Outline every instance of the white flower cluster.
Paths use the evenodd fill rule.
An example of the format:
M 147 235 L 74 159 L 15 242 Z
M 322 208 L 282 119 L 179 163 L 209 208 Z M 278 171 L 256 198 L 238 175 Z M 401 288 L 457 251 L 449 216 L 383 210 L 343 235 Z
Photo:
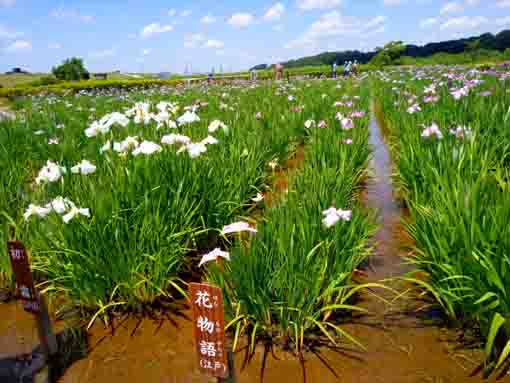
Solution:
M 208 130 L 210 133 L 214 133 L 215 132 L 219 129 L 221 128 L 227 135 L 228 133 L 228 128 L 222 121 L 218 120 L 215 120 L 211 122 L 208 128 Z
M 45 166 L 40 170 L 36 179 L 36 184 L 45 183 L 49 183 L 58 181 L 66 172 L 66 168 L 58 165 L 50 160 L 48 160 Z
M 128 109 L 125 113 L 114 112 L 103 116 L 99 121 L 95 121 L 85 131 L 86 136 L 90 138 L 102 134 L 106 134 L 110 132 L 112 126 L 117 124 L 123 127 L 127 127 L 132 117 L 135 124 L 149 124 L 153 119 L 157 124 L 157 129 L 164 127 L 176 129 L 178 124 L 171 118 L 178 113 L 179 107 L 177 104 L 162 101 L 156 105 L 158 112 L 157 114 L 150 111 L 150 104 L 142 102 L 135 104 L 133 108 Z M 185 115 L 180 117 L 180 124 L 184 124 L 201 120 L 193 112 L 191 117 L 187 111 Z
M 112 125 L 117 124 L 126 127 L 129 123 L 129 117 L 133 117 L 133 122 L 139 124 L 141 123 L 146 124 L 153 120 L 157 122 L 157 128 L 166 127 L 173 129 L 200 121 L 200 117 L 196 114 L 196 110 L 201 106 L 207 105 L 206 103 L 202 103 L 185 107 L 185 113 L 177 118 L 177 124 L 171 117 L 178 113 L 180 107 L 175 103 L 171 103 L 162 101 L 155 106 L 159 112 L 158 114 L 150 113 L 150 103 L 136 103 L 134 107 L 126 111 L 125 114 L 118 113 L 114 113 L 104 116 L 101 120 L 93 122 L 92 124 L 85 132 L 88 137 L 93 137 L 101 133 L 105 134 L 109 132 Z M 109 140 L 100 148 L 101 153 L 112 150 L 120 154 L 125 155 L 131 152 L 134 156 L 142 154 L 149 155 L 161 152 L 163 148 L 156 143 L 149 141 L 140 141 L 139 137 L 135 136 L 129 136 L 120 142 L 113 142 Z M 214 137 L 210 135 L 199 142 L 194 142 L 187 136 L 176 134 L 170 134 L 162 137 L 161 144 L 168 145 L 181 144 L 182 146 L 176 153 L 180 153 L 187 151 L 191 158 L 196 158 L 207 151 L 207 145 L 217 144 L 218 140 Z M 228 126 L 219 120 L 213 120 L 208 127 L 208 133 L 214 133 L 221 128 L 227 135 L 229 131 Z
M 114 112 L 115 113 L 108 114 L 103 117 L 98 121 L 94 121 L 91 126 L 87 129 L 85 131 L 86 136 L 90 138 L 99 135 L 100 133 L 103 134 L 110 132 L 112 126 L 118 124 L 125 128 L 129 124 L 129 120 L 123 113 Z
M 337 209 L 333 207 L 332 207 L 322 212 L 325 217 L 323 220 L 323 224 L 328 228 L 334 226 L 339 220 L 350 221 L 352 216 L 352 211 L 348 210 Z
M 36 216 L 40 218 L 44 218 L 52 212 L 54 212 L 62 216 L 63 222 L 67 224 L 75 217 L 79 215 L 90 217 L 90 210 L 87 208 L 79 208 L 71 201 L 69 199 L 58 196 L 52 201 L 44 206 L 40 206 L 32 204 L 30 204 L 24 214 L 24 219 L 27 220 L 32 216 Z
M 82 160 L 80 163 L 75 166 L 71 168 L 71 172 L 75 174 L 89 175 L 90 174 L 94 173 L 96 170 L 96 166 L 94 165 L 90 162 L 86 160 Z
M 121 142 L 113 142 L 113 146 L 110 140 L 99 150 L 102 152 L 104 152 L 112 150 L 120 154 L 127 155 L 130 151 L 133 156 L 137 156 L 141 154 L 147 155 L 151 155 L 162 151 L 162 147 L 154 142 L 149 141 L 145 141 L 139 142 L 139 138 L 136 136 L 129 136 Z
M 35 180 L 37 184 L 46 183 L 50 183 L 55 182 L 61 179 L 63 175 L 67 173 L 67 169 L 66 168 L 55 163 L 50 160 L 48 160 L 45 166 L 39 171 L 38 175 Z M 78 174 L 87 175 L 94 173 L 97 167 L 87 160 L 82 160 L 81 162 L 71 168 L 71 172 L 74 174 Z

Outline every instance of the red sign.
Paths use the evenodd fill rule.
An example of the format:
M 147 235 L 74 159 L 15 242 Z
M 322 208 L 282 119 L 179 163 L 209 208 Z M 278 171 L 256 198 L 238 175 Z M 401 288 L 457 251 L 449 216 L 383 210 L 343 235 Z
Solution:
M 207 284 L 190 283 L 190 301 L 192 308 L 194 335 L 200 370 L 204 373 L 215 377 L 224 378 L 228 377 L 228 365 L 225 340 L 224 327 L 224 309 L 221 289 Z
M 23 244 L 19 241 L 8 241 L 8 250 L 11 262 L 12 269 L 16 280 L 16 295 L 18 299 L 21 299 L 24 309 L 29 312 L 36 314 L 40 312 L 40 304 L 37 292 L 34 286 L 32 275 L 30 268 L 26 250 Z

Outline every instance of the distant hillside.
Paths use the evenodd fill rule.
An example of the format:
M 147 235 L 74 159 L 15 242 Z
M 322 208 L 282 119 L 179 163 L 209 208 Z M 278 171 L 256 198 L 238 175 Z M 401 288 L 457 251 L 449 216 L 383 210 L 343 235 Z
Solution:
M 453 54 L 465 52 L 469 43 L 479 40 L 480 44 L 479 49 L 503 51 L 510 47 L 510 30 L 505 30 L 495 35 L 488 33 L 473 37 L 461 39 L 427 44 L 423 46 L 411 45 L 407 45 L 403 56 L 418 57 L 428 57 L 438 53 L 448 53 Z M 379 49 L 372 52 L 349 51 L 333 52 L 327 52 L 316 55 L 293 60 L 283 63 L 285 67 L 292 68 L 308 66 L 331 65 L 335 62 L 341 64 L 346 61 L 357 61 L 364 64 L 369 62 Z M 265 69 L 270 66 L 266 64 L 260 64 L 251 69 Z

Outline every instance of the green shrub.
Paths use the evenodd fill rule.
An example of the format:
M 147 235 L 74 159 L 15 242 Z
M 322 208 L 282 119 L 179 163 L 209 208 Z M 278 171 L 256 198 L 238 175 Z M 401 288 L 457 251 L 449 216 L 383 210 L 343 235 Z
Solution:
M 61 83 L 62 81 L 51 75 L 47 75 L 49 76 L 44 76 L 37 80 L 30 82 L 26 84 L 21 84 L 17 87 L 25 87 L 29 86 L 34 87 L 38 87 L 42 86 L 53 85 Z
M 61 82 L 62 81 L 53 76 L 43 76 L 38 82 L 38 86 L 52 85 L 57 84 Z
M 125 89 L 146 88 L 153 86 L 175 86 L 182 85 L 184 81 L 178 80 L 107 80 L 99 81 L 92 80 L 94 81 L 60 82 L 53 85 L 37 86 L 30 84 L 12 88 L 5 88 L 0 90 L 0 97 L 4 97 L 11 98 L 38 94 L 45 92 L 56 94 L 62 94 L 69 90 L 74 91 L 98 89 L 110 89 L 121 88 Z
M 86 79 L 89 74 L 85 68 L 82 59 L 74 57 L 64 61 L 62 64 L 56 67 L 52 68 L 52 72 L 57 79 L 69 81 L 76 81 Z
M 399 61 L 405 50 L 405 45 L 400 41 L 394 41 L 387 44 L 374 56 L 370 62 L 370 64 L 379 67 L 397 64 L 401 63 Z

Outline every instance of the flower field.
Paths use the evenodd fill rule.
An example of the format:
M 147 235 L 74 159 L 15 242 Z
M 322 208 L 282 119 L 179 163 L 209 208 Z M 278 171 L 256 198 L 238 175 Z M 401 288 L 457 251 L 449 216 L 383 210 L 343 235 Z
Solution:
M 2 238 L 8 240 L 11 226 L 32 253 L 32 264 L 42 291 L 80 309 L 85 318 L 107 320 L 112 313 L 138 311 L 158 301 L 185 297 L 189 280 L 207 279 L 223 287 L 229 324 L 237 336 L 248 334 L 253 342 L 261 337 L 276 336 L 286 345 L 300 351 L 307 335 L 318 334 L 334 341 L 337 334 L 357 343 L 332 320 L 334 312 L 361 310 L 351 304 L 353 296 L 365 286 L 354 283 L 351 275 L 369 253 L 368 239 L 374 230 L 372 214 L 361 207 L 355 196 L 366 173 L 370 152 L 368 144 L 369 90 L 360 80 L 339 83 L 327 81 L 301 82 L 269 86 L 245 85 L 183 88 L 158 87 L 134 90 L 89 90 L 63 96 L 37 96 L 22 102 L 23 118 L 1 122 L 0 133 Z M 304 161 L 289 176 L 287 189 L 279 195 L 272 193 L 279 172 L 300 148 L 304 148 Z M 12 282 L 7 254 L 3 248 L 0 259 L 0 279 L 5 286 Z M 265 198 L 270 195 L 276 202 L 265 205 Z
M 144 311 L 159 303 L 186 298 L 188 282 L 208 281 L 222 288 L 227 326 L 235 347 L 242 345 L 254 354 L 257 344 L 274 344 L 300 355 L 311 346 L 347 343 L 362 350 L 365 346 L 343 326 L 343 319 L 366 311 L 358 298 L 368 289 L 382 287 L 380 279 L 355 280 L 354 275 L 371 257 L 377 212 L 364 207 L 360 197 L 370 175 L 369 121 L 372 102 L 394 164 L 393 185 L 410 212 L 405 227 L 415 243 L 408 260 L 415 269 L 403 278 L 419 289 L 431 305 L 439 305 L 450 323 L 477 336 L 485 346 L 485 362 L 480 367 L 486 375 L 506 373 L 510 351 L 510 257 L 510 167 L 508 72 L 501 68 L 485 70 L 439 66 L 390 70 L 343 81 L 301 81 L 269 84 L 240 82 L 209 86 L 83 90 L 62 96 L 35 96 L 18 103 L 23 112 L 17 120 L 0 122 L 2 240 L 12 238 L 11 227 L 30 250 L 40 290 L 66 304 L 61 308 L 75 307 L 91 326 L 95 320 L 109 321 L 112 315 Z M 0 286 L 13 286 L 7 254 L 0 250 Z M 407 293 L 395 291 L 391 281 L 386 288 L 402 298 Z
M 510 141 L 508 133 L 510 126 L 510 96 L 507 86 L 509 74 L 500 68 L 481 71 L 455 67 L 430 67 L 421 69 L 396 70 L 377 74 L 374 86 L 395 164 L 395 178 L 400 196 L 406 201 L 411 217 L 408 229 L 416 243 L 416 251 L 410 260 L 426 278 L 408 278 L 429 293 L 453 322 L 478 331 L 485 343 L 486 363 L 483 367 L 486 374 L 494 372 L 505 374 L 508 367 L 505 363 L 510 353 L 510 309 L 509 302 L 510 270 L 510 176 L 509 169 Z

